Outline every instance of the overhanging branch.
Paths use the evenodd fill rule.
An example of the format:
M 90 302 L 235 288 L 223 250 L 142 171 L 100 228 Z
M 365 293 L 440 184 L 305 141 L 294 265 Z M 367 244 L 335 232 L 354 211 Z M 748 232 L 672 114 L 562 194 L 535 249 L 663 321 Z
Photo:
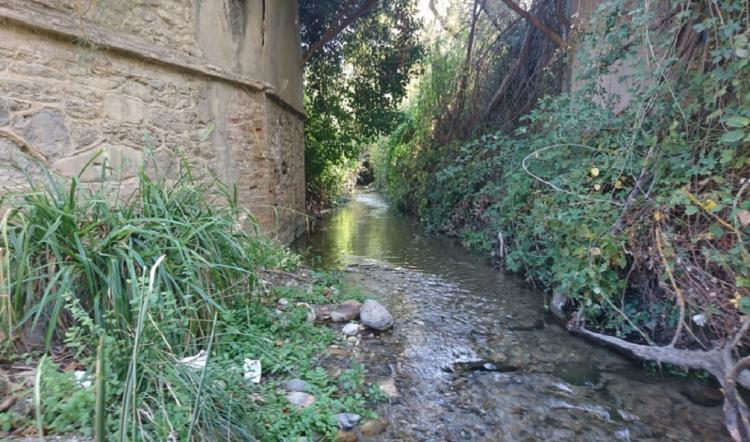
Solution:
M 511 0 L 502 0 L 508 7 L 529 22 L 533 26 L 538 29 L 559 46 L 562 47 L 567 47 L 567 42 L 558 34 L 541 21 L 539 18 L 520 7 L 518 4 Z
M 334 21 L 332 25 L 323 35 L 319 40 L 309 46 L 303 55 L 302 60 L 303 65 L 307 63 L 314 54 L 326 44 L 334 39 L 339 34 L 358 19 L 376 8 L 379 4 L 379 0 L 363 0 L 352 12 L 348 6 L 353 2 L 347 2 L 341 12 Z

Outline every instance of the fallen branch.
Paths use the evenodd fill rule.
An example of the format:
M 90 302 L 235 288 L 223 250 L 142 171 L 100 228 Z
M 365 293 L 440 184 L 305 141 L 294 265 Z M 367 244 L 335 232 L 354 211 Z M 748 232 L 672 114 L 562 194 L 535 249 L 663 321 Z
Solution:
M 533 26 L 527 26 L 527 30 L 525 36 L 521 49 L 517 57 L 515 62 L 507 72 L 506 72 L 502 82 L 490 100 L 483 113 L 482 118 L 487 118 L 492 111 L 502 99 L 510 86 L 512 81 L 517 75 L 523 65 L 527 60 L 531 49 L 531 45 L 533 38 Z
M 678 349 L 671 346 L 662 347 L 632 343 L 616 337 L 590 331 L 574 323 L 570 329 L 572 333 L 582 336 L 596 343 L 626 354 L 637 359 L 675 365 L 683 368 L 705 370 L 715 377 L 724 389 L 725 399 L 724 403 L 725 423 L 727 429 L 734 440 L 738 442 L 750 439 L 750 412 L 740 396 L 736 392 L 736 384 L 750 389 L 750 375 L 746 369 L 750 367 L 750 356 L 743 357 L 737 362 L 731 354 L 740 341 L 750 325 L 750 319 L 746 319 L 737 334 L 727 346 L 710 350 L 696 350 Z

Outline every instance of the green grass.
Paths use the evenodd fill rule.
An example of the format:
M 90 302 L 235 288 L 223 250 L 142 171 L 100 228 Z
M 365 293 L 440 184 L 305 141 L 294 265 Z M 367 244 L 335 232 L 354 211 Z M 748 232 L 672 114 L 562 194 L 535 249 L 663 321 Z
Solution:
M 96 434 L 98 440 L 278 440 L 301 435 L 332 437 L 336 432 L 335 412 L 355 412 L 367 415 L 361 372 L 349 371 L 361 388 L 343 392 L 316 362 L 327 346 L 339 339 L 329 329 L 308 323 L 306 307 L 291 303 L 283 313 L 274 308 L 279 296 L 310 303 L 339 301 L 345 293 L 337 275 L 315 274 L 316 284 L 294 288 L 273 288 L 261 283 L 261 269 L 292 270 L 298 263 L 297 256 L 259 234 L 250 215 L 237 210 L 230 190 L 215 182 L 196 182 L 186 167 L 170 180 L 150 178 L 141 168 L 137 190 L 125 200 L 117 195 L 117 187 L 82 188 L 77 178 L 64 185 L 51 178 L 47 186 L 8 198 L 2 205 L 13 207 L 1 221 L 0 326 L 8 337 L 2 357 L 6 362 L 25 361 L 41 367 L 34 381 L 16 394 L 35 403 L 32 415 L 10 412 L 0 417 L 0 434 L 42 428 L 47 434 Z M 317 399 L 314 405 L 304 410 L 293 410 L 280 386 L 294 376 L 306 380 Z M 262 360 L 264 382 L 256 385 L 243 380 L 242 366 L 245 358 Z M 86 369 L 93 386 L 84 389 L 63 366 L 75 361 Z M 195 370 L 177 361 L 200 351 L 209 353 L 205 369 Z

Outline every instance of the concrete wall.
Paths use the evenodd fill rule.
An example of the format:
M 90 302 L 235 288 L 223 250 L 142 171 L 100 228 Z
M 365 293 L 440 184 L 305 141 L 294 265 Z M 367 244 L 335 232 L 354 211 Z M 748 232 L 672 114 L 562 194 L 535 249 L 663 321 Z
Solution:
M 597 100 L 611 107 L 614 112 L 619 112 L 627 107 L 633 99 L 634 89 L 648 87 L 649 83 L 647 79 L 636 80 L 636 72 L 652 72 L 658 68 L 644 45 L 640 45 L 635 48 L 637 55 L 616 61 L 611 67 L 609 72 L 600 74 L 597 78 L 598 94 Z M 600 0 L 570 0 L 569 5 L 573 27 L 572 40 L 574 45 L 569 54 L 569 70 L 570 86 L 573 91 L 580 87 L 580 82 L 576 79 L 589 67 L 586 60 L 581 60 L 580 54 L 585 50 L 592 53 L 603 54 L 610 49 L 604 37 L 599 41 L 587 42 L 583 41 L 583 35 L 587 32 L 593 32 L 597 27 L 601 27 L 603 23 L 597 23 L 597 8 L 604 2 Z M 652 49 L 658 57 L 662 57 L 661 39 L 669 37 L 668 26 L 660 30 L 652 29 L 651 37 L 654 42 Z M 651 9 L 655 16 L 655 22 L 660 22 L 664 16 L 668 14 L 670 9 L 669 3 L 664 1 L 657 1 L 650 4 Z M 626 14 L 618 18 L 623 22 L 631 19 Z
M 154 151 L 160 173 L 170 173 L 182 152 L 200 176 L 213 173 L 237 189 L 240 205 L 253 211 L 265 229 L 283 240 L 290 240 L 301 230 L 304 206 L 303 105 L 299 37 L 296 0 L 36 0 L 5 0 L 0 3 L 0 192 L 25 189 L 28 178 L 42 180 L 42 167 L 66 177 L 75 176 L 101 150 L 105 153 L 94 161 L 112 165 L 112 180 L 121 180 L 126 190 L 135 186 L 135 172 L 147 149 Z M 102 180 L 101 168 L 92 167 L 82 175 L 82 181 L 91 185 Z

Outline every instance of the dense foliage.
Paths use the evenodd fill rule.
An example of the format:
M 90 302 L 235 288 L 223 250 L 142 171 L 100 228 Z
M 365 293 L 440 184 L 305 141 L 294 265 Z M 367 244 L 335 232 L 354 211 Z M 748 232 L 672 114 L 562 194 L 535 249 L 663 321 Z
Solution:
M 308 202 L 313 205 L 330 203 L 342 192 L 346 181 L 358 165 L 362 146 L 374 138 L 392 130 L 399 121 L 397 106 L 405 95 L 407 85 L 416 68 L 422 52 L 417 36 L 419 27 L 413 0 L 389 0 L 379 2 L 376 8 L 359 18 L 333 40 L 314 53 L 305 68 L 305 109 L 309 118 L 306 128 L 305 156 Z M 300 3 L 301 34 L 304 47 L 308 47 L 320 39 L 346 8 L 352 8 L 357 2 L 334 0 Z
M 704 3 L 677 1 L 658 9 L 649 4 L 611 0 L 600 3 L 593 22 L 577 28 L 569 50 L 575 53 L 575 91 L 546 98 L 527 114 L 513 131 L 490 129 L 469 141 L 436 142 L 444 106 L 439 91 L 456 83 L 455 53 L 432 50 L 433 69 L 423 79 L 407 113 L 409 119 L 373 150 L 378 178 L 394 201 L 418 214 L 425 224 L 438 231 L 460 236 L 466 245 L 501 256 L 509 269 L 524 272 L 532 281 L 571 297 L 587 322 L 633 340 L 700 347 L 733 334 L 744 314 L 750 313 L 750 257 L 748 253 L 750 221 L 748 194 L 750 168 L 750 52 L 748 48 L 750 12 L 745 2 L 732 0 Z M 606 91 L 607 80 L 627 86 L 627 100 Z

